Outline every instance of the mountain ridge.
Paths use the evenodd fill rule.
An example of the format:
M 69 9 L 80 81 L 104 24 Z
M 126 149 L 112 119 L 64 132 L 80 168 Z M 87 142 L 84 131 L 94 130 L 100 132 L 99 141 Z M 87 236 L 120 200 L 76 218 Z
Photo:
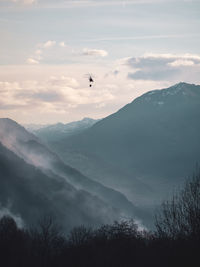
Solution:
M 68 123 L 63 123 L 59 122 L 55 124 L 44 126 L 38 129 L 34 129 L 34 127 L 26 127 L 26 129 L 34 134 L 42 140 L 42 141 L 47 143 L 56 140 L 64 138 L 67 136 L 70 136 L 76 133 L 80 133 L 87 129 L 99 121 L 91 118 L 86 117 L 81 120 Z
M 96 157 L 105 161 L 115 167 L 123 170 L 124 174 L 123 178 L 127 184 L 132 180 L 138 180 L 153 188 L 154 194 L 160 195 L 159 199 L 166 195 L 166 191 L 170 191 L 175 186 L 183 182 L 184 178 L 192 172 L 196 163 L 200 158 L 200 147 L 199 140 L 200 124 L 199 120 L 200 114 L 200 85 L 180 83 L 168 88 L 150 91 L 135 99 L 130 103 L 126 105 L 115 113 L 103 119 L 82 133 L 65 139 L 55 144 L 51 144 L 54 149 L 64 160 L 66 151 L 78 152 L 80 155 L 87 156 L 89 160 Z M 87 165 L 87 161 L 78 162 L 74 156 L 74 165 L 78 170 L 81 165 L 81 171 L 83 171 L 83 165 Z M 133 193 L 129 192 L 126 196 L 134 201 Z M 118 191 L 124 184 L 118 180 Z M 95 176 L 95 169 L 89 174 Z M 159 103 L 164 97 L 165 103 Z M 127 189 L 123 189 L 123 194 Z M 149 95 L 151 98 L 146 99 Z
M 122 214 L 122 216 L 136 216 L 137 208 L 121 193 L 111 188 L 105 186 L 98 182 L 92 180 L 83 175 L 75 169 L 63 163 L 60 159 L 55 153 L 50 151 L 45 145 L 38 141 L 39 139 L 25 130 L 25 129 L 15 122 L 11 120 L 0 119 L 0 141 L 3 140 L 5 145 L 16 154 L 28 163 L 38 168 L 45 174 L 51 177 L 51 173 L 63 179 L 68 183 L 72 185 L 76 190 L 83 190 L 92 196 L 97 197 L 111 207 L 115 207 L 119 210 L 117 212 L 119 219 Z M 16 127 L 19 136 L 15 133 L 14 128 Z M 8 129 L 12 129 L 12 132 L 6 133 Z
M 29 225 L 37 223 L 43 216 L 48 215 L 54 216 L 61 225 L 64 231 L 68 231 L 73 227 L 82 223 L 89 225 L 94 225 L 104 221 L 116 218 L 116 211 L 110 207 L 106 207 L 104 202 L 97 198 L 81 190 L 77 190 L 63 179 L 53 174 L 49 177 L 39 169 L 27 163 L 5 147 L 0 142 L 0 204 L 0 208 L 8 209 L 11 213 L 21 218 L 25 225 Z M 98 206 L 99 208 L 98 214 L 95 211 Z M 106 220 L 104 220 L 105 217 L 108 216 Z

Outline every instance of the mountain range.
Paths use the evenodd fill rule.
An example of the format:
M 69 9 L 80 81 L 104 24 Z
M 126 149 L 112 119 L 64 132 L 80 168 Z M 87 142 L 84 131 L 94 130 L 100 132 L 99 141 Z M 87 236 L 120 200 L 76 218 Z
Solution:
M 34 194 L 40 196 L 35 200 L 38 205 L 38 215 L 33 218 L 37 218 L 46 212 L 54 214 L 62 208 L 62 212 L 58 219 L 63 225 L 67 229 L 78 224 L 97 225 L 125 217 L 129 217 L 136 216 L 137 210 L 131 202 L 121 193 L 116 191 L 88 178 L 73 168 L 63 163 L 57 155 L 49 150 L 37 137 L 15 122 L 9 119 L 0 119 L 0 136 L 1 148 L 0 169 L 1 177 L 0 182 L 6 181 L 6 188 L 3 183 L 1 187 L 5 197 L 1 201 L 1 205 L 4 209 L 9 208 L 11 212 L 14 206 L 14 214 L 20 215 L 24 221 L 30 223 L 27 212 L 30 205 L 27 206 L 28 201 L 24 201 L 24 205 L 20 205 L 18 210 L 16 206 L 16 200 L 11 196 L 26 200 L 29 196 L 33 199 L 32 195 L 27 192 L 32 190 Z M 68 219 L 68 215 L 72 213 L 71 210 L 73 210 L 73 215 Z M 13 187 L 14 193 L 10 194 L 12 190 L 8 189 Z M 53 206 L 57 208 L 53 212 L 51 209 Z M 21 209 L 25 210 L 25 213 L 21 213 Z M 48 201 L 45 200 L 45 196 L 48 196 Z M 58 199 L 54 201 L 53 195 Z M 22 186 L 26 191 L 21 191 Z M 37 193 L 37 187 L 41 189 Z M 47 202 L 49 206 L 47 209 Z
M 58 123 L 50 125 L 35 125 L 33 124 L 29 125 L 25 125 L 25 127 L 28 131 L 33 133 L 46 143 L 48 142 L 52 142 L 56 141 L 61 140 L 64 138 L 71 136 L 75 134 L 83 132 L 84 130 L 89 128 L 93 125 L 100 120 L 96 120 L 89 118 L 85 118 L 79 121 L 76 121 L 64 124 L 65 123 Z
M 135 204 L 141 206 L 154 206 L 158 204 L 165 198 L 187 178 L 193 171 L 196 165 L 200 160 L 200 144 L 199 140 L 200 124 L 200 85 L 180 83 L 171 87 L 160 90 L 153 90 L 139 97 L 115 113 L 101 120 L 88 129 L 81 133 L 49 144 L 52 149 L 57 152 L 64 161 L 68 161 L 70 165 L 79 170 L 88 176 L 122 192 Z
M 178 188 L 193 171 L 196 165 L 200 160 L 200 144 L 199 140 L 200 124 L 200 86 L 186 83 L 180 83 L 168 88 L 151 91 L 139 97 L 113 114 L 103 119 L 97 121 L 90 119 L 86 119 L 68 124 L 58 124 L 45 127 L 30 132 L 12 120 L 8 119 L 0 119 L 0 209 L 6 209 L 16 216 L 20 216 L 25 223 L 30 224 L 46 212 L 55 215 L 62 224 L 66 231 L 76 225 L 84 224 L 93 226 L 125 218 L 134 218 L 147 227 L 152 227 L 153 219 L 153 212 L 160 204 L 166 198 Z

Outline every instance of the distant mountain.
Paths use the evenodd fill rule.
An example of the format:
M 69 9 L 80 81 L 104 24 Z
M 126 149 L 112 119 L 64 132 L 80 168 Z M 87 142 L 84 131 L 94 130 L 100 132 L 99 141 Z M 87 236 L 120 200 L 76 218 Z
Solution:
M 46 142 L 51 142 L 63 139 L 64 138 L 67 136 L 69 136 L 80 133 L 85 130 L 89 128 L 93 125 L 100 120 L 96 120 L 89 118 L 85 118 L 81 120 L 65 124 L 61 123 L 41 127 L 37 128 L 32 126 L 33 127 L 27 127 L 28 130 L 32 132 L 42 140 Z
M 50 125 L 48 124 L 25 124 L 22 126 L 26 127 L 24 128 L 30 132 L 34 132 L 33 133 L 38 130 L 44 128 L 48 127 Z
M 138 212 L 137 208 L 121 193 L 116 191 L 90 179 L 83 175 L 78 171 L 63 163 L 57 155 L 49 150 L 46 146 L 42 144 L 40 140 L 35 136 L 27 131 L 21 126 L 15 122 L 9 119 L 0 119 L 0 142 L 6 147 L 10 150 L 14 152 L 17 156 L 21 158 L 30 165 L 35 166 L 39 170 L 43 172 L 43 174 L 49 177 L 58 177 L 76 190 L 83 192 L 92 198 L 97 198 L 99 202 L 104 203 L 105 207 L 105 212 L 109 209 L 113 210 L 113 213 L 111 217 L 119 219 L 123 217 L 134 217 L 138 215 L 138 214 L 142 216 L 141 212 Z M 94 200 L 92 206 L 96 204 Z M 106 216 L 103 220 L 107 221 Z M 98 208 L 96 212 L 98 217 Z M 10 163 L 11 169 L 13 165 Z M 70 200 L 73 202 L 73 199 Z
M 140 199 L 135 199 L 135 191 L 144 192 L 145 205 L 152 203 L 154 205 L 166 197 L 169 192 L 173 190 L 174 186 L 179 186 L 193 171 L 196 163 L 200 161 L 200 144 L 199 140 L 200 126 L 200 86 L 186 83 L 179 83 L 169 88 L 151 91 L 139 97 L 115 113 L 103 119 L 82 133 L 75 136 L 68 137 L 51 145 L 54 149 L 64 160 L 74 153 L 72 161 L 73 166 L 89 176 L 98 179 L 107 185 L 112 184 L 116 189 L 121 191 L 133 201 L 137 201 L 139 206 L 143 203 L 142 194 Z M 108 175 L 108 171 L 104 169 L 105 174 L 107 178 L 104 179 L 97 175 L 98 171 L 103 169 L 102 166 L 106 166 L 110 173 L 114 173 L 112 169 L 119 170 L 120 177 L 116 174 L 117 180 L 112 174 Z M 96 167 L 92 167 L 92 161 Z

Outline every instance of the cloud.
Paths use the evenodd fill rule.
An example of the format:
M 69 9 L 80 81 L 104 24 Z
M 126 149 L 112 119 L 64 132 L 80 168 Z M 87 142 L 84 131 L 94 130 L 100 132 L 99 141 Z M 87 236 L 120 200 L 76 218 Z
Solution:
M 21 4 L 30 5 L 37 2 L 37 0 L 5 0 L 1 2 L 10 2 L 17 3 Z
M 45 41 L 47 42 L 37 44 L 35 50 L 28 58 L 25 63 L 32 64 L 38 64 L 42 60 L 43 63 L 50 64 L 62 64 L 66 62 L 73 61 L 77 61 L 78 57 L 80 61 L 85 60 L 85 58 L 79 56 L 88 56 L 92 58 L 102 57 L 106 57 L 108 54 L 108 52 L 104 50 L 98 49 L 86 49 L 78 50 L 77 48 L 77 52 L 73 47 L 66 45 L 64 41 L 59 42 L 52 40 Z M 68 49 L 63 49 L 66 48 Z
M 83 55 L 90 56 L 95 56 L 106 57 L 108 54 L 108 52 L 104 50 L 93 49 L 89 49 L 85 48 L 84 50 L 83 48 Z
M 66 47 L 66 46 L 65 42 L 60 42 L 59 45 L 61 47 Z
M 12 70 L 7 66 L 10 76 L 13 70 L 15 72 L 12 76 L 14 81 L 4 81 L 0 78 L 0 105 L 0 112 L 2 117 L 9 117 L 20 122 L 26 123 L 30 123 L 30 119 L 34 123 L 54 123 L 60 121 L 66 122 L 80 119 L 84 117 L 102 118 L 116 111 L 124 105 L 130 102 L 136 97 L 149 90 L 160 88 L 167 87 L 168 83 L 164 82 L 150 81 L 134 81 L 127 78 L 127 67 L 121 66 L 117 66 L 119 71 L 117 75 L 114 71 L 116 66 L 109 67 L 104 65 L 100 67 L 96 66 L 93 70 L 95 74 L 95 80 L 94 85 L 90 88 L 87 80 L 84 76 L 85 73 L 93 68 L 93 64 L 87 66 L 84 64 L 77 66 L 72 65 L 68 66 L 66 65 L 62 66 L 46 67 L 38 65 L 36 69 L 34 65 Z M 110 75 L 105 76 L 106 72 Z
M 30 123 L 30 119 L 33 123 L 54 123 L 59 121 L 66 122 L 80 119 L 84 117 L 102 118 L 116 111 L 123 106 L 142 94 L 148 91 L 162 88 L 166 88 L 180 81 L 199 84 L 200 80 L 199 74 L 200 68 L 198 64 L 199 55 L 181 55 L 182 60 L 197 62 L 190 66 L 182 66 L 184 62 L 173 63 L 180 66 L 171 66 L 167 64 L 177 61 L 178 56 L 170 54 L 147 54 L 136 58 L 131 57 L 115 61 L 111 64 L 100 64 L 88 63 L 56 65 L 51 66 L 42 64 L 16 67 L 17 66 L 0 66 L 0 111 L 1 117 L 9 117 L 22 123 Z M 127 78 L 128 73 L 132 74 L 136 73 L 139 69 L 143 72 L 153 67 L 155 79 L 149 73 L 149 79 L 145 78 L 138 79 L 131 77 Z M 163 80 L 156 77 L 159 68 L 165 73 L 160 66 L 162 61 L 166 68 L 177 71 L 177 76 L 163 76 Z M 95 75 L 95 82 L 90 89 L 88 81 L 85 77 L 85 73 L 91 72 Z M 156 60 L 155 67 L 151 62 L 147 65 L 149 59 Z M 140 66 L 135 67 L 136 61 Z
M 35 51 L 36 56 L 37 55 L 41 55 L 42 54 L 42 50 L 38 49 Z
M 54 8 L 69 8 L 90 7 L 109 6 L 120 6 L 124 7 L 130 5 L 134 5 L 153 4 L 159 3 L 174 2 L 189 2 L 198 1 L 196 0 L 56 0 L 58 1 L 53 0 L 27 0 L 27 2 L 29 2 L 33 1 L 33 2 L 37 1 L 38 3 L 41 7 Z M 20 2 L 26 2 L 26 0 L 16 0 L 16 1 Z M 15 0 L 9 0 L 14 2 Z
M 10 5 L 8 4 L 21 5 L 34 6 L 34 4 L 37 4 L 37 7 L 44 8 L 52 8 L 57 9 L 70 8 L 81 8 L 98 7 L 119 6 L 124 7 L 132 5 L 136 5 L 155 4 L 162 4 L 172 2 L 172 3 L 177 2 L 194 2 L 199 0 L 56 0 L 5 0 L 0 0 L 0 2 L 7 3 L 9 7 Z
M 173 67 L 186 66 L 191 66 L 195 64 L 194 61 L 190 60 L 178 59 L 174 61 L 167 64 Z
M 71 77 L 63 76 L 58 77 L 54 76 L 51 76 L 49 80 L 50 85 L 57 86 L 66 86 L 75 88 L 79 87 L 79 84 L 77 80 Z
M 77 80 L 71 77 L 63 76 L 53 76 L 48 79 L 40 82 L 36 81 L 10 82 L 0 82 L 0 109 L 19 109 L 23 108 L 32 109 L 30 108 L 36 109 L 37 108 L 41 110 L 52 110 L 60 112 L 64 111 L 68 108 L 74 108 L 80 105 L 95 104 L 112 100 L 114 97 L 109 88 L 101 90 L 93 90 L 93 88 L 86 87 L 81 87 Z
M 37 45 L 37 49 L 35 50 L 34 55 L 30 56 L 27 60 L 26 62 L 29 64 L 39 64 L 39 62 L 42 58 L 42 54 L 44 54 L 44 51 L 47 49 L 54 47 L 56 45 L 56 41 L 49 40 L 49 41 Z
M 142 80 L 168 80 L 172 81 L 177 79 L 178 81 L 180 77 L 188 76 L 188 72 L 193 72 L 193 74 L 195 70 L 200 70 L 200 55 L 188 54 L 177 55 L 175 54 L 158 54 L 148 53 L 144 55 L 137 57 L 131 57 L 123 60 L 122 63 L 130 67 L 133 71 L 128 74 L 128 77 L 135 80 L 141 79 Z
M 149 35 L 131 36 L 124 36 L 110 37 L 106 37 L 96 38 L 84 40 L 84 41 L 95 42 L 113 41 L 121 41 L 138 40 L 145 40 L 162 39 L 173 39 L 186 38 L 199 37 L 199 34 L 165 34 L 159 34 L 155 35 Z
M 39 60 L 38 62 L 37 60 L 32 58 L 28 58 L 27 61 L 28 64 L 39 64 Z
M 41 45 L 42 48 L 48 48 L 52 47 L 56 45 L 56 41 L 54 41 L 50 40 L 46 42 Z

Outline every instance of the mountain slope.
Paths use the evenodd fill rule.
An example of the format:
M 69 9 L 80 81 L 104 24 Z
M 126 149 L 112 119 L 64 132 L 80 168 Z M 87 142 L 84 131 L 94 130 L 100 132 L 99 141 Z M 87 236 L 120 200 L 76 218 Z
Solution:
M 65 151 L 79 151 L 80 155 L 85 155 L 91 158 L 97 157 L 105 161 L 115 167 L 121 169 L 123 173 L 128 173 L 129 178 L 125 178 L 127 185 L 131 175 L 133 180 L 137 179 L 154 190 L 154 198 L 162 199 L 173 186 L 179 186 L 183 179 L 193 171 L 196 162 L 200 161 L 200 144 L 199 140 L 200 124 L 200 86 L 184 83 L 180 83 L 169 88 L 149 92 L 143 95 L 121 109 L 117 112 L 98 122 L 93 126 L 79 135 L 70 137 L 56 144 L 55 149 L 60 155 L 64 155 Z M 73 165 L 78 169 L 78 164 Z M 128 196 L 131 197 L 131 190 Z
M 27 163 L 5 147 L 0 142 L 0 209 L 8 209 L 10 213 L 19 217 L 20 216 L 25 224 L 30 225 L 34 224 L 45 215 L 51 215 L 55 217 L 57 221 L 61 224 L 64 230 L 67 231 L 76 225 L 84 224 L 89 225 L 97 225 L 103 222 L 111 221 L 117 218 L 117 211 L 110 207 L 106 206 L 104 202 L 97 198 L 82 190 L 77 190 L 63 179 L 53 174 L 49 176 L 43 173 L 38 169 Z
M 7 119 L 0 119 L 0 141 L 17 155 L 22 158 L 28 163 L 40 169 L 44 173 L 49 176 L 53 176 L 51 175 L 62 177 L 67 183 L 71 185 L 77 190 L 83 190 L 92 196 L 94 196 L 105 203 L 109 207 L 113 207 L 116 211 L 116 215 L 119 219 L 124 216 L 133 217 L 137 216 L 137 210 L 134 206 L 123 194 L 112 189 L 104 186 L 99 183 L 92 180 L 83 175 L 78 171 L 63 163 L 56 154 L 51 152 L 47 147 L 40 142 L 38 138 L 28 132 L 22 127 L 18 124 L 11 120 Z

